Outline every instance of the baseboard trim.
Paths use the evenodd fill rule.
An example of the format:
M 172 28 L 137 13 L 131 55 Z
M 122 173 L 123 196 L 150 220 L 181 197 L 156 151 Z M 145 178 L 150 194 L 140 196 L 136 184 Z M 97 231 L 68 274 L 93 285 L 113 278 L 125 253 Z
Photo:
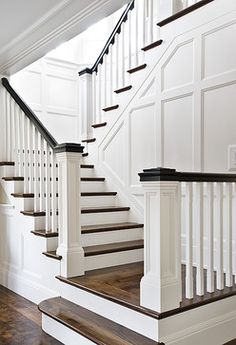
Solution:
M 0 270 L 0 284 L 18 294 L 34 303 L 38 304 L 39 303 L 43 300 L 47 299 L 48 298 L 59 296 L 58 292 L 41 285 L 19 275 L 19 274 L 11 272 L 3 268 L 1 269 Z

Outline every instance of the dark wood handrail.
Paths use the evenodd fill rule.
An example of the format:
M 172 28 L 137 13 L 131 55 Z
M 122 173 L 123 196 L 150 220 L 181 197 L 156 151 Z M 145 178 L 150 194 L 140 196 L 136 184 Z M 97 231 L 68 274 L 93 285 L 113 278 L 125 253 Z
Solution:
M 79 72 L 79 74 L 80 76 L 87 73 L 87 74 L 91 74 L 95 71 L 97 71 L 98 65 L 103 63 L 103 59 L 105 54 L 108 54 L 109 48 L 109 46 L 115 42 L 115 35 L 120 33 L 122 24 L 127 21 L 129 11 L 133 10 L 135 0 L 132 0 L 127 6 L 125 10 L 122 14 L 118 22 L 110 36 L 105 45 L 103 49 L 98 58 L 92 67 L 93 68 L 86 68 Z
M 179 172 L 174 169 L 162 168 L 153 168 L 151 169 L 144 169 L 142 173 L 139 173 L 140 179 L 141 182 L 150 181 L 168 181 L 189 182 L 236 182 L 236 174 L 218 173 L 212 173 L 190 172 Z
M 69 143 L 59 144 L 56 140 L 38 118 L 35 114 L 30 108 L 22 99 L 12 87 L 9 82 L 7 78 L 2 78 L 1 80 L 3 85 L 24 113 L 34 125 L 49 145 L 56 153 L 63 152 L 83 152 L 84 147 L 80 145 L 82 144 L 73 143 Z

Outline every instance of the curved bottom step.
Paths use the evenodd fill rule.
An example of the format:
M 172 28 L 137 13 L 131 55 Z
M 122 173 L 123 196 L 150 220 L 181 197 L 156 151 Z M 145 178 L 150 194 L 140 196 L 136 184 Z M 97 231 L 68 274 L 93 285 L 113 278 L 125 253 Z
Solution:
M 61 297 L 56 297 L 44 301 L 39 304 L 39 309 L 43 314 L 43 330 L 60 341 L 69 345 L 80 344 L 121 345 L 156 345 L 160 344 L 129 329 L 114 322 L 75 304 Z

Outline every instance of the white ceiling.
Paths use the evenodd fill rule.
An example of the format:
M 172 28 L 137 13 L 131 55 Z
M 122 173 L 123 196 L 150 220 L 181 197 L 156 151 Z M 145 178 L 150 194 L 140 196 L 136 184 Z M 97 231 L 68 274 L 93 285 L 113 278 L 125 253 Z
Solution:
M 36 60 L 63 42 L 73 37 L 98 20 L 110 14 L 128 2 L 128 0 L 6 0 L 0 0 L 0 74 L 4 74 L 8 75 L 12 74 Z

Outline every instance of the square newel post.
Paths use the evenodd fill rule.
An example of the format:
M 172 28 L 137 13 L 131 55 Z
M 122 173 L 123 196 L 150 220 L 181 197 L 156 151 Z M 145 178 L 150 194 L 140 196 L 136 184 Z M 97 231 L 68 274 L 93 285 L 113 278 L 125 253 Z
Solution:
M 93 101 L 92 78 L 92 70 L 88 68 L 85 69 L 79 72 L 79 106 L 80 118 L 81 124 L 80 122 L 81 134 L 81 139 L 88 139 L 92 133 L 93 115 Z
M 59 235 L 59 242 L 57 252 L 62 258 L 61 263 L 61 275 L 67 278 L 84 274 L 84 251 L 81 244 L 81 211 L 80 196 L 81 192 L 80 181 L 80 167 L 83 151 L 83 147 L 79 144 L 60 144 L 54 149 L 57 157 L 58 169 L 58 199 Z
M 141 305 L 145 307 L 160 313 L 179 307 L 182 298 L 181 277 L 181 253 L 180 212 L 180 184 L 177 179 L 179 174 L 173 169 L 155 168 L 153 169 L 147 169 L 140 173 L 140 178 L 144 191 L 145 196 L 144 237 L 144 275 L 141 281 L 140 292 L 140 297 Z

